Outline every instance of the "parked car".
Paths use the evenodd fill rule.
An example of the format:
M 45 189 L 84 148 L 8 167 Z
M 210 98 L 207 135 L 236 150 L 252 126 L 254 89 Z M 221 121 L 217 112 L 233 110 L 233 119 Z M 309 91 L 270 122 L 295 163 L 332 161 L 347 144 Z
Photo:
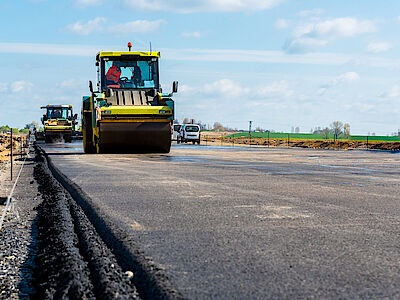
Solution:
M 179 131 L 177 139 L 177 143 L 180 143 L 193 142 L 194 145 L 197 141 L 197 143 L 200 144 L 200 137 L 201 133 L 200 126 L 195 124 L 186 124 L 182 125 Z
M 182 125 L 180 124 L 173 124 L 172 126 L 171 139 L 173 140 L 177 140 L 178 134 L 180 129 Z

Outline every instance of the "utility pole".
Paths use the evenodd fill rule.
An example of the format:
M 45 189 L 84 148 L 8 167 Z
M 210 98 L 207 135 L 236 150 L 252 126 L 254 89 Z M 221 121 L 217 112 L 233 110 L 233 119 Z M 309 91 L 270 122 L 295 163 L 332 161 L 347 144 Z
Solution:
M 250 145 L 251 147 L 251 131 L 252 121 L 249 121 L 249 131 Z

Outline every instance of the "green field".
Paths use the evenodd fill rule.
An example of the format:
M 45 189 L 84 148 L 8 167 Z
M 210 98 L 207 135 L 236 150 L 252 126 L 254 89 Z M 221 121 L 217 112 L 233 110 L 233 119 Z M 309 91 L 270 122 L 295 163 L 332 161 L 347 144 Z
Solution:
M 304 140 L 326 140 L 325 135 L 323 134 L 318 134 L 296 133 L 269 133 L 269 137 L 272 139 L 286 139 L 291 138 L 289 139 Z M 391 142 L 400 142 L 400 136 L 368 136 L 368 141 Z M 367 141 L 367 136 L 355 135 L 346 138 L 343 136 L 339 136 L 339 140 L 363 141 Z M 241 138 L 241 137 L 245 138 L 249 138 L 249 132 L 241 132 L 237 133 L 224 137 L 227 138 Z M 251 135 L 252 138 L 268 138 L 268 133 L 264 132 L 252 132 Z M 333 140 L 334 138 L 333 134 L 329 134 L 329 140 Z

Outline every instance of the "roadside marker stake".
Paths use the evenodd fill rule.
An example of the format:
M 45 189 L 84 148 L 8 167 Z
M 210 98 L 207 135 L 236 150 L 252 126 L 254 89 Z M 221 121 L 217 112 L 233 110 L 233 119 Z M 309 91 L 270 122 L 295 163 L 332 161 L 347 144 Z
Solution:
M 17 219 L 18 220 L 20 219 L 19 216 L 17 209 L 15 207 L 15 201 L 12 196 L 17 184 L 18 180 L 20 176 L 25 163 L 27 156 L 29 159 L 29 153 L 28 155 L 29 147 L 27 153 L 26 151 L 26 156 L 19 171 L 16 179 L 8 197 L 7 198 L 6 204 L 4 209 L 0 218 L 0 230 L 1 230 L 4 219 L 7 212 L 8 211 L 9 211 L 13 212 Z
M 11 170 L 11 182 L 13 178 L 13 128 L 11 128 L 10 137 L 10 154 Z

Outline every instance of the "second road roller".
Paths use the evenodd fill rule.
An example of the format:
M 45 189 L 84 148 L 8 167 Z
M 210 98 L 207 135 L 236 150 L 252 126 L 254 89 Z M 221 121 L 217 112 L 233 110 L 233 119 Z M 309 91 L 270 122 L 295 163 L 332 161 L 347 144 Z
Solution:
M 131 153 L 150 152 L 169 153 L 171 145 L 171 126 L 174 119 L 174 103 L 172 96 L 178 90 L 178 81 L 173 81 L 172 93 L 162 93 L 159 81 L 159 64 L 160 52 L 131 51 L 132 44 L 128 43 L 129 51 L 115 52 L 99 52 L 96 56 L 96 63 L 98 78 L 97 87 L 94 91 L 93 83 L 89 81 L 90 96 L 83 96 L 82 113 L 83 146 L 85 153 Z
M 46 112 L 43 116 L 41 120 L 44 127 L 44 137 L 46 143 L 50 143 L 63 140 L 66 142 L 72 142 L 72 136 L 75 130 L 77 123 L 77 114 L 73 115 L 72 105 L 52 105 L 48 104 L 47 106 L 42 106 L 41 109 L 46 109 Z

